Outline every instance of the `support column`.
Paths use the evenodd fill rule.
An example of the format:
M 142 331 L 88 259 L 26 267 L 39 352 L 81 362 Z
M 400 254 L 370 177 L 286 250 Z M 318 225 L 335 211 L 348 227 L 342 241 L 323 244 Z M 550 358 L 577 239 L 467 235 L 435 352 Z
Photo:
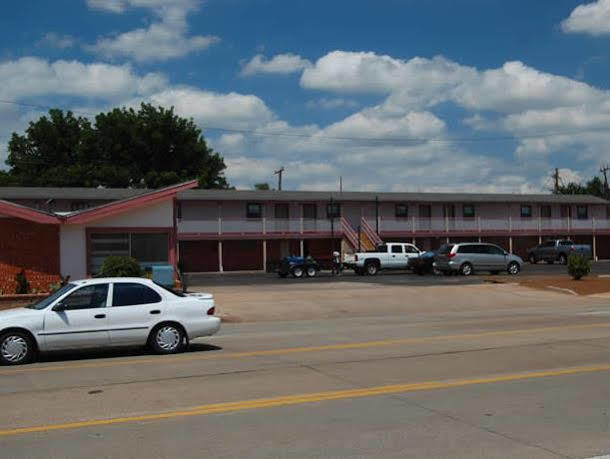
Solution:
M 597 252 L 596 236 L 595 233 L 592 237 L 593 239 L 592 243 L 593 242 L 592 246 L 593 250 L 593 259 L 594 261 L 598 261 Z
M 509 238 L 509 253 L 513 254 L 513 238 L 511 235 Z
M 302 238 L 300 241 L 300 256 L 303 257 L 304 257 L 304 241 Z
M 266 271 L 267 265 L 267 241 L 265 240 L 263 240 L 263 271 L 267 272 Z
M 538 239 L 538 243 L 541 244 L 542 244 L 542 235 L 539 234 Z
M 223 254 L 222 256 L 223 250 L 222 242 L 220 239 L 218 242 L 218 246 L 219 266 L 219 272 L 224 272 L 223 265 Z

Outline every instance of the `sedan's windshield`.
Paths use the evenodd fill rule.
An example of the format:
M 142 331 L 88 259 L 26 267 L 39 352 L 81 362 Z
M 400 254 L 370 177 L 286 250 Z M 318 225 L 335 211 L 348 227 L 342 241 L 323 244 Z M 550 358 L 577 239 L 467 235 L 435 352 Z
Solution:
M 58 290 L 52 293 L 52 294 L 38 302 L 31 305 L 26 306 L 27 308 L 39 310 L 45 309 L 47 307 L 57 299 L 62 296 L 76 287 L 76 284 L 67 284 Z

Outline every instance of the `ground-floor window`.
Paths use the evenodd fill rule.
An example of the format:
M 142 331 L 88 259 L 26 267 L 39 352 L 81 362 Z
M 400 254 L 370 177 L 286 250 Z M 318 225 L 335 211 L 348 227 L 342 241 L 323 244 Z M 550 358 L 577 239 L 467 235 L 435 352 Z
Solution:
M 134 258 L 145 267 L 157 264 L 169 263 L 169 237 L 168 233 L 124 232 L 119 233 L 111 232 L 94 232 L 90 234 L 90 245 L 89 272 L 94 275 L 98 272 L 106 258 L 113 255 L 126 256 L 130 256 Z

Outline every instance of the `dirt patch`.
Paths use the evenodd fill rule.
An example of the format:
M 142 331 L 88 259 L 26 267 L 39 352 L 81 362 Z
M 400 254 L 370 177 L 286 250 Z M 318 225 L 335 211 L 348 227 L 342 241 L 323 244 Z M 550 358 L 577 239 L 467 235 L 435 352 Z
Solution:
M 579 295 L 590 295 L 610 292 L 610 278 L 603 277 L 586 277 L 578 281 L 566 276 L 554 276 L 552 277 L 539 277 L 523 278 L 518 282 L 521 286 L 539 289 L 551 289 L 559 291 L 563 290 L 567 293 L 571 291 Z

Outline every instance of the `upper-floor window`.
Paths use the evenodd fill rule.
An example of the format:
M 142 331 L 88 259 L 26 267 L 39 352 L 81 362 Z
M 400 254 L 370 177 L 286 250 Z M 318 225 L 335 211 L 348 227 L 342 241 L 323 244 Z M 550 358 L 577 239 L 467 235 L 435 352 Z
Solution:
M 303 204 L 303 218 L 308 219 L 315 220 L 317 217 L 317 205 L 315 204 Z
M 588 219 L 588 206 L 584 205 L 580 205 L 578 206 L 577 207 L 577 218 L 580 219 Z
M 247 203 L 246 206 L 246 214 L 247 218 L 262 218 L 263 207 L 262 204 L 258 203 Z
M 395 216 L 398 218 L 404 218 L 408 217 L 408 205 L 403 203 L 400 203 L 395 205 Z
M 530 205 L 521 205 L 520 210 L 520 216 L 523 218 L 531 218 L 532 216 L 532 206 Z
M 455 205 L 453 204 L 445 204 L 443 207 L 443 217 L 453 219 L 455 218 Z
M 540 212 L 541 218 L 550 219 L 552 216 L 552 207 L 549 205 L 542 205 L 540 208 Z
M 463 217 L 466 218 L 471 218 L 475 217 L 475 209 L 474 205 L 468 204 L 464 205 L 463 206 Z
M 431 209 L 431 205 L 427 204 L 425 204 L 419 206 L 419 217 L 422 218 L 431 218 L 431 213 L 432 215 Z
M 327 217 L 330 218 L 339 218 L 341 215 L 341 207 L 339 203 L 331 203 L 327 204 Z

